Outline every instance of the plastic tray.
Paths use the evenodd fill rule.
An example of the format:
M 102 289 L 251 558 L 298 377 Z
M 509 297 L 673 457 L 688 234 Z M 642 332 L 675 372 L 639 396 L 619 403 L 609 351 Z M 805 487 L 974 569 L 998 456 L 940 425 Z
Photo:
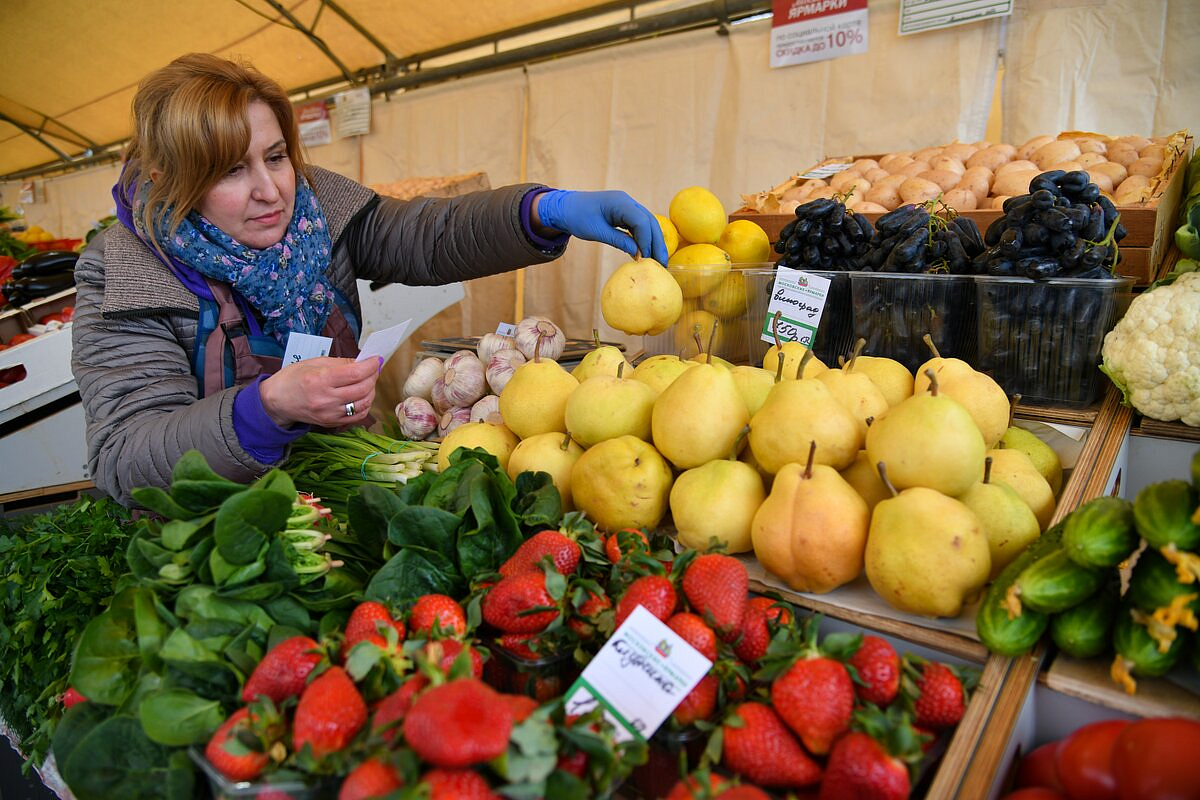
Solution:
M 694 726 L 690 726 L 681 730 L 661 729 L 649 739 L 646 763 L 635 767 L 626 786 L 639 796 L 648 800 L 665 797 L 681 776 L 681 768 L 689 772 L 698 766 L 709 736 Z
M 337 785 L 328 779 L 313 778 L 310 783 L 297 773 L 273 773 L 270 780 L 252 782 L 242 781 L 230 781 L 209 762 L 200 748 L 193 746 L 188 748 L 189 756 L 200 768 L 208 779 L 214 800 L 232 800 L 240 798 L 259 798 L 276 800 L 285 797 L 295 800 L 319 800 L 336 796 Z
M 504 693 L 523 694 L 543 702 L 563 695 L 578 676 L 582 668 L 575 662 L 573 651 L 566 651 L 534 659 L 529 659 L 509 651 L 493 641 L 487 646 L 492 656 L 484 664 L 484 680 L 494 688 Z
M 850 277 L 854 322 L 854 338 L 866 339 L 864 355 L 893 358 L 914 371 L 932 355 L 922 338 L 928 333 L 943 357 L 955 357 L 970 361 L 976 357 L 977 323 L 975 307 L 976 295 L 974 276 L 893 273 L 851 272 Z

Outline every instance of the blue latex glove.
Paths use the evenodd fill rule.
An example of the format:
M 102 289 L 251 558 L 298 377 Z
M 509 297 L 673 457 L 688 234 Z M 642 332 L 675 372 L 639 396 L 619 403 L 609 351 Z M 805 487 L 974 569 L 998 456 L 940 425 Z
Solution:
M 632 256 L 639 252 L 666 266 L 667 252 L 661 228 L 653 214 L 622 191 L 605 191 L 587 192 L 554 190 L 541 195 L 537 208 L 537 215 L 543 225 L 582 239 L 604 243 L 619 249 Z

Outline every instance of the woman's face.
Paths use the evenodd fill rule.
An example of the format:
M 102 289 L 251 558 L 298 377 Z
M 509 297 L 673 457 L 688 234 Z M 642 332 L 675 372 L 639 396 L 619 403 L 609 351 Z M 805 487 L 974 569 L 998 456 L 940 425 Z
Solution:
M 277 120 L 269 106 L 260 100 L 249 104 L 247 113 L 251 134 L 249 146 L 241 161 L 227 172 L 208 192 L 201 201 L 198 210 L 206 219 L 243 245 L 258 249 L 267 248 L 281 240 L 291 220 L 295 198 L 296 180 L 295 171 L 288 157 L 285 140 Z

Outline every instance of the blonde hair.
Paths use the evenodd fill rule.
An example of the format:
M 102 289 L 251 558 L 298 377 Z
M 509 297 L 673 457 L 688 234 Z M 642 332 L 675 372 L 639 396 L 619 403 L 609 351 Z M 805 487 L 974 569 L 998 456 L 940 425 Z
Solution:
M 261 100 L 271 108 L 283 134 L 289 159 L 296 171 L 307 177 L 293 107 L 283 87 L 246 63 L 231 61 L 207 53 L 192 53 L 180 57 L 143 79 L 133 100 L 134 133 L 126 154 L 125 189 L 130 197 L 139 189 L 131 183 L 145 181 L 153 171 L 157 173 L 141 213 L 146 232 L 153 236 L 165 222 L 167 234 L 172 234 L 222 176 L 243 158 L 252 136 L 247 121 L 248 105 Z

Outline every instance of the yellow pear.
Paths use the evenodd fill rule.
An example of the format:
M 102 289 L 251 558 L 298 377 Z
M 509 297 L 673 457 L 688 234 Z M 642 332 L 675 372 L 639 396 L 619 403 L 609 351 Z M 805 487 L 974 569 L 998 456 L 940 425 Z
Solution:
M 751 417 L 759 410 L 765 401 L 768 394 L 775 384 L 774 374 L 757 367 L 746 365 L 738 365 L 732 367 L 730 371 L 740 395 Z
M 730 270 L 730 256 L 715 245 L 700 243 L 681 247 L 670 257 L 667 265 L 671 273 L 679 284 L 684 298 L 697 298 L 715 289 L 725 280 Z
M 613 328 L 629 335 L 656 335 L 668 330 L 678 319 L 683 309 L 683 295 L 679 285 L 670 272 L 652 259 L 643 258 L 623 264 L 606 281 L 601 292 L 601 312 L 605 322 Z
M 1010 425 L 997 446 L 1000 449 L 1011 449 L 1025 453 L 1051 487 L 1053 494 L 1057 497 L 1061 491 L 1063 479 L 1063 468 L 1060 457 L 1053 448 L 1030 431 L 1014 425 Z
M 622 436 L 602 442 L 582 453 L 572 469 L 571 486 L 574 505 L 604 530 L 613 531 L 626 527 L 654 529 L 667 511 L 672 480 L 671 467 L 653 446 L 633 436 Z
M 1038 521 L 1040 528 L 1044 530 L 1048 527 L 1054 514 L 1056 502 L 1055 497 L 1050 485 L 1037 469 L 1027 455 L 1018 450 L 1008 449 L 997 449 L 987 451 L 986 455 L 992 457 L 991 479 L 992 483 L 1002 483 L 1012 488 L 1030 507 Z
M 774 375 L 781 374 L 781 379 L 790 380 L 801 378 L 814 378 L 829 368 L 812 353 L 811 349 L 799 342 L 790 341 L 774 345 L 769 348 L 763 358 L 762 368 Z M 779 372 L 780 356 L 782 351 L 783 365 L 782 373 Z
M 751 537 L 756 557 L 766 570 L 797 591 L 823 593 L 854 580 L 862 571 L 870 515 L 866 503 L 853 488 L 831 467 L 814 463 L 814 453 L 820 448 L 812 443 L 806 464 L 788 463 L 776 474 L 770 493 L 753 517 Z
M 678 469 L 688 469 L 728 455 L 750 418 L 729 369 L 713 364 L 700 364 L 683 373 L 654 400 L 651 423 L 654 446 Z
M 509 456 L 507 473 L 514 482 L 521 472 L 544 472 L 550 475 L 560 495 L 564 512 L 574 509 L 571 491 L 571 472 L 575 463 L 585 450 L 568 435 L 557 431 L 536 435 L 520 441 Z
M 482 448 L 496 457 L 500 464 L 501 470 L 506 470 L 511 454 L 519 442 L 516 436 L 506 425 L 484 421 L 467 423 L 455 428 L 445 436 L 439 448 L 437 460 L 439 470 L 446 470 L 450 467 L 449 457 L 458 447 Z
M 752 466 L 736 460 L 716 459 L 685 471 L 677 477 L 671 490 L 669 501 L 673 521 L 678 533 L 678 541 L 686 547 L 701 551 L 709 549 L 713 537 L 723 543 L 728 554 L 747 552 L 752 549 L 750 533 L 751 523 L 765 496 L 762 480 Z
M 862 437 L 857 422 L 837 400 L 824 384 L 815 379 L 782 380 L 773 386 L 761 408 L 752 418 L 749 441 L 759 467 L 775 475 L 788 463 L 806 461 L 811 441 L 816 441 L 816 461 L 838 470 L 850 465 L 862 445 Z
M 622 368 L 631 373 L 633 369 L 620 349 L 613 345 L 604 345 L 600 343 L 598 331 L 593 330 L 594 349 L 585 354 L 580 361 L 571 371 L 571 375 L 581 383 L 591 377 L 598 375 L 617 375 Z
M 667 216 L 656 214 L 654 216 L 659 223 L 664 239 L 668 258 L 677 250 L 680 244 L 680 237 L 678 231 L 675 226 Z
M 689 361 L 700 364 L 711 364 L 722 367 L 726 369 L 732 370 L 735 366 L 732 362 L 706 352 L 702 352 L 689 358 Z
M 717 242 L 718 247 L 726 251 L 735 265 L 763 264 L 770 261 L 772 250 L 769 236 L 757 223 L 745 219 L 731 221 L 726 225 Z
M 681 374 L 689 368 L 696 366 L 697 362 L 681 359 L 677 356 L 668 354 L 661 354 L 648 357 L 637 364 L 630 377 L 645 383 L 655 391 L 657 396 Z
M 868 376 L 850 371 L 864 343 L 865 339 L 859 339 L 848 363 L 839 369 L 829 369 L 816 375 L 816 379 L 824 383 L 834 396 L 851 414 L 858 424 L 862 435 L 865 439 L 868 424 L 867 419 L 877 419 L 883 416 L 889 408 L 886 398 Z
M 518 367 L 499 395 L 500 412 L 506 424 L 519 438 L 524 439 L 534 435 L 554 431 L 566 433 L 565 410 L 568 397 L 580 383 L 556 361 L 543 358 L 535 351 L 535 358 Z
M 747 286 L 744 272 L 736 270 L 731 270 L 717 287 L 703 295 L 701 299 L 701 308 L 722 320 L 728 320 L 740 317 L 746 313 L 748 305 Z
M 631 435 L 649 442 L 651 431 L 651 414 L 657 395 L 646 383 L 629 378 L 619 375 L 597 375 L 582 382 L 568 397 L 565 412 L 565 423 L 575 440 L 586 449 L 604 440 L 626 435 Z
M 961 359 L 941 356 L 930 334 L 924 334 L 923 340 L 932 353 L 932 357 L 922 364 L 917 370 L 914 377 L 914 392 L 922 391 L 924 387 L 928 385 L 927 380 L 922 387 L 921 381 L 927 370 L 932 369 L 937 377 L 939 384 L 949 381 L 956 377 L 968 375 L 975 372 L 974 368 L 968 363 Z
M 896 405 L 913 394 L 914 384 L 914 377 L 905 365 L 893 359 L 860 355 L 850 367 L 850 372 L 865 374 L 876 386 L 887 400 L 889 407 Z
M 985 459 L 985 468 L 983 480 L 974 484 L 958 499 L 975 513 L 979 518 L 988 541 L 991 560 L 990 578 L 995 578 L 1003 568 L 1040 536 L 1041 529 L 1037 519 L 1028 505 L 1014 489 L 1002 483 L 991 483 L 991 472 L 993 460 L 990 456 Z
M 689 242 L 715 244 L 719 239 L 727 224 L 727 217 L 723 206 L 718 198 L 708 189 L 700 186 L 694 186 L 679 190 L 669 203 L 668 215 L 678 232 L 679 237 Z
M 682 355 L 686 353 L 690 357 L 720 350 L 724 343 L 725 328 L 714 315 L 701 309 L 683 313 L 674 329 L 676 352 Z
M 871 462 L 866 450 L 860 450 L 854 461 L 847 467 L 840 471 L 841 476 L 854 488 L 866 503 L 869 510 L 873 511 L 878 502 L 893 496 L 892 492 L 883 482 L 878 472 L 876 465 Z
M 866 434 L 866 449 L 872 463 L 886 462 L 890 481 L 899 489 L 922 486 L 952 497 L 964 493 L 982 474 L 986 449 L 982 435 L 967 409 L 956 400 L 941 394 L 936 379 L 928 393 L 916 394 L 890 409 L 886 415 L 872 423 Z
M 904 612 L 929 617 L 955 617 L 961 613 L 963 605 L 986 584 L 991 569 L 989 543 L 976 514 L 959 501 L 926 487 L 913 487 L 879 503 L 872 514 L 864 560 L 866 576 L 874 589 L 888 604 Z
M 951 359 L 944 359 L 941 373 L 935 368 L 940 392 L 960 402 L 969 412 L 979 428 L 987 447 L 992 448 L 997 444 L 1007 429 L 1010 416 L 1010 401 L 1004 390 L 990 376 L 972 369 L 968 372 L 950 364 Z M 927 392 L 930 378 L 925 374 L 918 374 L 915 379 L 914 393 Z

